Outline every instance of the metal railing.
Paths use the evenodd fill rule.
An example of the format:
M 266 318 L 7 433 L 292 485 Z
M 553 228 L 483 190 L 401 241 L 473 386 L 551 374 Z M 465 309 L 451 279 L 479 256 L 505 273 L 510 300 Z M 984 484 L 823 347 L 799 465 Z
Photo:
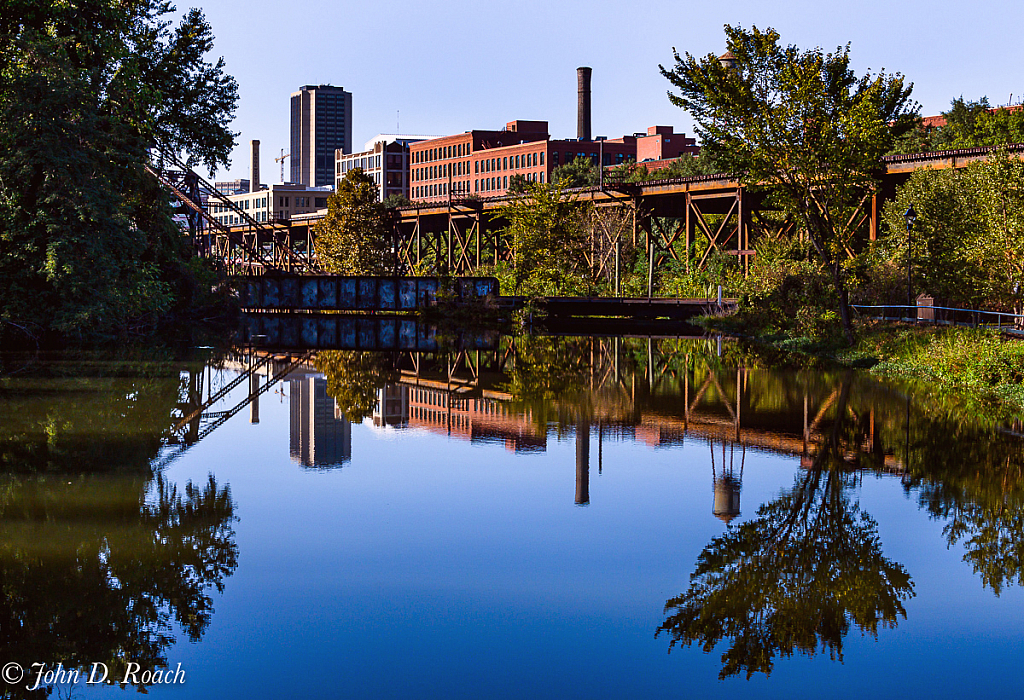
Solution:
M 951 307 L 918 305 L 914 306 L 898 305 L 850 305 L 858 314 L 884 321 L 897 321 L 940 324 L 992 329 L 1005 333 L 1024 335 L 1024 314 Z M 891 309 L 894 314 L 888 314 Z

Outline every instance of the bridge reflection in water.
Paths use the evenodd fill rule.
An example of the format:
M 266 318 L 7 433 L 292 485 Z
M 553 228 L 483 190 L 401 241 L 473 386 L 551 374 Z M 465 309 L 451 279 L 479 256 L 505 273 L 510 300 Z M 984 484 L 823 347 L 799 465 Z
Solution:
M 198 403 L 175 427 L 183 450 L 216 427 L 218 422 L 249 405 L 251 421 L 259 421 L 259 398 L 279 382 L 286 386 L 291 407 L 291 455 L 303 466 L 318 468 L 341 466 L 353 459 L 351 422 L 368 419 L 375 429 L 418 429 L 472 442 L 501 444 L 516 453 L 545 452 L 550 434 L 573 435 L 576 443 L 576 504 L 590 503 L 590 470 L 593 453 L 601 473 L 605 441 L 638 441 L 660 450 L 706 443 L 713 514 L 727 523 L 741 514 L 740 497 L 747 449 L 765 450 L 795 456 L 806 469 L 814 462 L 826 434 L 834 433 L 841 422 L 843 460 L 851 470 L 866 468 L 900 474 L 906 470 L 897 445 L 883 446 L 874 428 L 879 410 L 890 424 L 900 408 L 872 382 L 859 382 L 856 407 L 839 397 L 854 377 L 765 370 L 742 358 L 734 359 L 735 345 L 720 338 L 633 337 L 629 338 L 498 337 L 497 333 L 448 339 L 457 347 L 439 351 L 435 330 L 415 321 L 417 337 L 430 338 L 433 350 L 373 352 L 366 350 L 325 350 L 314 353 L 243 348 L 225 364 L 243 372 L 230 385 L 248 382 L 248 393 L 238 406 L 226 411 L 210 412 L 225 391 Z M 391 323 L 393 319 L 370 319 L 375 323 Z

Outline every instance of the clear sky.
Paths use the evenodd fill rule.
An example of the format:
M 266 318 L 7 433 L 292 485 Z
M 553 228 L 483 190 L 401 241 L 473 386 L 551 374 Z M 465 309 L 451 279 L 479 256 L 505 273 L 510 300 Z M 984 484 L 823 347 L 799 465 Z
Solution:
M 474 129 L 499 129 L 513 119 L 547 119 L 553 139 L 576 137 L 576 66 L 592 66 L 593 133 L 614 138 L 659 124 L 690 132 L 690 118 L 665 98 L 669 84 L 658 72 L 658 64 L 672 65 L 672 49 L 699 55 L 724 51 L 723 24 L 777 28 L 784 43 L 830 50 L 850 42 L 855 70 L 899 71 L 910 79 L 924 116 L 944 111 L 953 97 L 988 97 L 994 105 L 1020 101 L 1024 94 L 1020 42 L 1024 5 L 1000 0 L 949 3 L 917 0 L 833 3 L 799 0 L 713 2 L 530 0 L 506 3 L 454 0 L 442 3 L 381 0 L 366 2 L 313 2 L 309 0 L 249 0 L 245 3 L 209 0 L 202 5 L 216 37 L 214 54 L 225 57 L 227 71 L 238 79 L 240 99 L 233 130 L 239 133 L 230 168 L 217 173 L 217 179 L 248 177 L 248 140 L 260 139 L 262 181 L 277 182 L 280 170 L 273 158 L 289 148 L 289 95 L 304 84 L 333 84 L 353 92 L 353 148 L 358 149 L 375 134 L 393 132 L 442 135 Z

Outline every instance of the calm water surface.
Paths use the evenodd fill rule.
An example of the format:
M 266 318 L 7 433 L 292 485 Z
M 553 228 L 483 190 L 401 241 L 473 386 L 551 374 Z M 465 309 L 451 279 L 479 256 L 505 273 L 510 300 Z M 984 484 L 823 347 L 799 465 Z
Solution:
M 980 419 L 918 387 L 891 386 L 862 373 L 782 370 L 728 343 L 680 339 L 504 338 L 485 350 L 443 353 L 249 353 L 206 351 L 184 358 L 158 353 L 132 358 L 0 356 L 0 664 L 16 663 L 27 672 L 3 697 L 92 697 L 135 695 L 136 687 L 82 683 L 93 663 L 105 663 L 113 680 L 134 669 L 184 673 L 184 682 L 148 687 L 154 695 L 181 697 L 367 698 L 688 697 L 710 692 L 730 697 L 937 698 L 1019 694 L 1024 542 L 1024 443 L 1012 426 Z M 58 665 L 85 671 L 74 687 L 56 673 L 32 692 L 36 673 Z

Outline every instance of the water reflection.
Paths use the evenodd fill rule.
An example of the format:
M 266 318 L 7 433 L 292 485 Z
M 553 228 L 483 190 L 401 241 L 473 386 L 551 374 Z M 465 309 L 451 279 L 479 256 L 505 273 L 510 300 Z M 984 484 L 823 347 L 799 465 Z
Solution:
M 924 397 L 911 399 L 912 388 L 884 384 L 866 375 L 846 372 L 776 370 L 734 344 L 655 339 L 533 338 L 503 339 L 495 352 L 390 354 L 363 377 L 377 388 L 378 413 L 388 426 L 421 428 L 472 441 L 495 439 L 513 450 L 544 449 L 550 436 L 575 439 L 575 505 L 590 505 L 591 440 L 597 432 L 599 459 L 604 440 L 639 441 L 659 449 L 675 449 L 694 439 L 706 441 L 712 489 L 711 514 L 728 524 L 738 520 L 747 449 L 759 449 L 793 457 L 801 469 L 792 486 L 776 499 L 757 508 L 753 517 L 712 540 L 698 558 L 688 591 L 666 602 L 667 617 L 659 629 L 671 646 L 697 644 L 707 652 L 724 642 L 722 675 L 770 673 L 778 656 L 822 653 L 841 661 L 844 638 L 852 628 L 872 636 L 906 618 L 905 602 L 915 594 L 910 571 L 885 555 L 874 520 L 853 497 L 863 473 L 888 474 L 945 525 L 946 541 L 966 547 L 965 559 L 996 594 L 1008 583 L 1021 582 L 1024 551 L 1024 452 L 1020 438 Z M 332 365 L 320 363 L 333 387 Z
M 652 601 L 647 640 L 656 626 L 662 649 L 691 645 L 722 654 L 721 676 L 767 674 L 784 657 L 799 653 L 841 660 L 850 630 L 877 635 L 905 620 L 916 587 L 911 571 L 887 552 L 874 519 L 857 500 L 864 474 L 887 475 L 885 485 L 904 492 L 942 525 L 946 544 L 959 546 L 981 585 L 998 595 L 1009 585 L 1024 583 L 1024 441 L 996 422 L 962 414 L 955 405 L 914 388 L 882 383 L 862 373 L 780 370 L 735 343 L 688 339 L 505 337 L 494 348 L 427 352 L 338 350 L 309 353 L 242 351 L 208 363 L 145 362 L 133 367 L 98 364 L 78 371 L 57 363 L 38 374 L 0 380 L 0 587 L 0 651 L 12 659 L 37 653 L 67 661 L 137 659 L 163 663 L 174 625 L 197 640 L 211 622 L 213 596 L 238 565 L 233 528 L 235 508 L 229 488 L 215 479 L 178 488 L 163 479 L 161 469 L 244 410 L 250 423 L 288 421 L 290 458 L 304 468 L 329 469 L 359 461 L 360 424 L 398 436 L 417 430 L 517 456 L 544 453 L 565 463 L 557 505 L 573 509 L 575 523 L 610 513 L 607 481 L 600 480 L 609 445 L 633 442 L 657 450 L 687 450 L 686 463 L 700 469 L 701 514 L 720 534 L 678 559 L 677 597 Z M 796 475 L 767 503 L 751 485 L 752 453 L 780 455 Z M 288 407 L 266 406 L 266 395 L 273 390 Z M 341 490 L 359 480 L 335 480 Z
M 352 458 L 351 423 L 334 399 L 327 395 L 327 381 L 321 376 L 307 375 L 298 377 L 292 376 L 287 379 L 290 409 L 290 452 L 292 459 L 307 467 L 326 468 L 341 466 Z
M 687 592 L 666 602 L 667 618 L 657 631 L 669 635 L 670 646 L 698 644 L 708 653 L 726 639 L 730 647 L 722 654 L 721 678 L 745 672 L 748 678 L 756 672 L 771 673 L 776 655 L 790 656 L 797 651 L 813 656 L 819 649 L 835 660 L 842 660 L 843 639 L 852 627 L 876 636 L 879 626 L 893 627 L 907 614 L 902 602 L 913 595 L 913 584 L 905 567 L 884 557 L 875 521 L 851 501 L 850 492 L 855 481 L 846 452 L 851 430 L 849 417 L 850 376 L 845 375 L 834 406 L 836 418 L 811 461 L 785 494 L 759 508 L 754 518 L 712 540 L 701 553 Z M 716 481 L 716 508 L 720 489 Z
M 151 467 L 193 398 L 203 364 L 181 367 L 172 362 L 51 363 L 0 381 L 0 617 L 0 658 L 24 663 L 60 661 L 66 669 L 87 668 L 94 662 L 107 663 L 113 678 L 131 661 L 153 669 L 166 666 L 166 651 L 174 641 L 173 624 L 194 642 L 202 637 L 213 615 L 212 590 L 220 591 L 238 563 L 233 529 L 234 505 L 229 489 L 210 476 L 206 483 L 178 488 Z M 33 695 L 22 688 L 7 688 L 12 697 Z

